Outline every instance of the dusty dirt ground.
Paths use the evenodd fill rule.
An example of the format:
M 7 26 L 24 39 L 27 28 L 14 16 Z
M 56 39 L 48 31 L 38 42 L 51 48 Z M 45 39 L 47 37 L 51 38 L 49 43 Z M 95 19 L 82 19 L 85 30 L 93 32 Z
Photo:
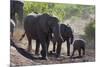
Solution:
M 29 54 L 27 54 L 29 56 L 27 57 L 23 55 L 27 55 L 25 54 L 23 54 L 27 49 L 27 45 L 28 45 L 26 37 L 21 41 L 18 41 L 19 38 L 20 40 L 20 38 L 23 33 L 24 32 L 20 30 L 16 30 L 16 32 L 14 34 L 14 41 L 17 46 L 21 48 L 17 48 L 17 50 L 15 47 L 11 46 L 10 55 L 10 59 L 11 65 L 12 67 L 15 66 L 13 67 L 18 66 L 23 66 L 38 65 L 42 65 L 46 64 L 46 65 L 50 64 L 54 64 L 69 63 L 84 62 L 94 62 L 95 60 L 95 49 L 87 49 L 86 47 L 86 55 L 84 57 L 80 58 L 74 58 L 72 59 L 68 56 L 67 56 L 66 52 L 67 54 L 66 43 L 66 42 L 62 44 L 61 55 L 61 57 L 59 58 L 55 58 L 54 56 L 50 56 L 49 55 L 48 60 L 43 60 L 37 59 L 35 58 L 36 59 L 32 58 L 34 59 L 30 58 L 32 59 L 28 58 L 32 56 Z M 35 40 L 33 40 L 32 43 L 32 55 L 34 58 L 34 53 L 36 44 L 35 45 Z M 49 51 L 52 50 L 52 43 L 50 43 Z M 72 49 L 73 47 L 71 44 L 71 52 L 72 54 Z M 77 51 L 75 55 L 79 55 L 77 53 Z

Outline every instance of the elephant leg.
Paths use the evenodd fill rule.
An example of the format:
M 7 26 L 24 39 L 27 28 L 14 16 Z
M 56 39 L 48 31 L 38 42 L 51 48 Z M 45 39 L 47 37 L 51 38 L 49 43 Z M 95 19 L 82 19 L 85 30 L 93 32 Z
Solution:
M 68 38 L 67 43 L 67 56 L 70 56 L 70 43 Z
M 32 46 L 31 42 L 32 40 L 31 35 L 28 33 L 26 33 L 26 34 L 28 41 L 28 49 L 27 47 L 28 52 L 30 52 L 31 54 Z
M 36 42 L 36 47 L 35 54 L 38 55 L 39 53 L 40 43 L 37 39 Z
M 55 38 L 53 36 L 52 38 L 53 48 L 52 52 L 55 52 L 56 42 Z
M 16 25 L 16 21 L 15 14 L 16 13 L 15 9 L 12 8 L 11 11 L 10 15 L 10 19 L 12 19 L 15 23 Z
M 53 42 L 53 52 L 55 52 L 56 42 Z
M 20 22 L 19 24 L 22 24 L 23 16 L 23 8 L 21 7 L 20 6 L 17 12 L 17 13 L 19 17 L 18 20 L 19 18 Z
M 56 43 L 57 42 L 55 42 L 52 40 L 51 40 L 53 44 L 53 48 L 50 52 L 50 54 L 54 54 L 55 53 Z
M 83 55 L 85 55 L 85 48 L 82 48 L 83 52 Z
M 42 51 L 41 49 L 42 60 L 43 59 L 47 59 L 47 46 L 46 41 L 42 40 L 44 41 L 41 40 Z
M 54 54 L 55 52 L 56 46 L 56 42 L 53 42 L 53 50 L 50 51 L 50 54 Z
M 50 41 L 48 39 L 47 44 L 47 53 L 49 49 L 49 45 Z
M 12 31 L 10 35 L 11 35 L 12 38 L 13 36 L 14 31 Z
M 74 54 L 76 50 L 74 47 L 71 57 L 75 55 Z
M 32 48 L 31 40 L 32 41 L 30 37 L 28 40 L 28 52 L 32 53 L 31 52 Z
M 16 4 L 16 13 L 18 14 L 19 18 L 18 18 L 20 22 L 20 24 L 22 24 L 23 16 L 23 3 L 19 2 L 17 3 Z
M 59 42 L 58 41 L 56 53 L 56 57 L 59 57 L 60 56 L 61 48 L 61 44 L 63 43 Z
M 78 49 L 79 57 L 81 57 L 81 49 Z

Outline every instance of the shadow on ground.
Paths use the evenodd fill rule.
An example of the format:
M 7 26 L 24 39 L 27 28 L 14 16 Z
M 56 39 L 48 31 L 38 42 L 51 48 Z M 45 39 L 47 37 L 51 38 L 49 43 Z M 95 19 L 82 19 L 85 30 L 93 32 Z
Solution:
M 31 60 L 37 59 L 42 60 L 42 58 L 40 57 L 34 57 L 33 54 L 31 54 L 24 49 L 20 47 L 19 47 L 15 44 L 13 40 L 11 40 L 11 46 L 15 47 L 18 52 L 25 57 Z

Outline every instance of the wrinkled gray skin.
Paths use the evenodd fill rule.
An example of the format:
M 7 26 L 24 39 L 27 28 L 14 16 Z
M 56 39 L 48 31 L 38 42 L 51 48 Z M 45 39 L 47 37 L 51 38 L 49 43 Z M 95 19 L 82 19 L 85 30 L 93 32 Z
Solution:
M 74 56 L 75 51 L 78 50 L 79 56 L 82 56 L 81 51 L 82 50 L 83 51 L 83 55 L 85 55 L 85 46 L 86 42 L 85 41 L 80 39 L 81 40 L 75 40 L 73 46 L 73 51 L 71 57 Z
M 56 44 L 57 46 L 57 50 L 58 54 L 57 57 L 61 56 L 60 55 L 61 48 L 61 44 L 66 41 L 67 45 L 67 55 L 70 56 L 70 44 L 74 43 L 73 42 L 74 37 L 73 39 L 73 33 L 71 27 L 64 24 L 60 24 L 60 35 L 63 40 L 63 42 L 62 40 L 60 45 L 58 45 L 57 44 L 56 37 L 55 39 L 54 35 L 50 36 L 50 39 L 53 43 L 53 51 L 52 52 L 54 53 L 56 48 Z M 39 54 L 39 43 L 36 47 L 35 54 Z M 50 50 L 50 52 L 51 52 L 51 51 Z
M 22 25 L 23 16 L 23 12 L 24 0 L 10 0 L 10 18 L 13 19 L 16 24 L 16 19 L 15 14 L 18 14 L 19 20 Z
M 41 44 L 42 48 L 41 53 L 43 59 L 47 59 L 48 54 L 47 56 L 48 52 L 47 54 L 48 51 L 46 50 L 48 50 L 49 40 L 50 42 L 49 35 L 50 37 L 53 32 L 56 39 L 56 40 L 60 45 L 61 39 L 59 35 L 59 23 L 58 25 L 59 20 L 55 17 L 53 17 L 47 14 L 45 14 L 39 15 L 37 14 L 33 15 L 35 14 L 26 16 L 26 18 L 24 20 L 24 26 L 25 32 L 22 36 L 20 40 L 22 40 L 25 35 L 26 34 L 28 41 L 28 51 L 31 52 L 32 48 L 32 44 L 31 43 L 32 39 L 36 40 L 36 46 L 39 44 Z

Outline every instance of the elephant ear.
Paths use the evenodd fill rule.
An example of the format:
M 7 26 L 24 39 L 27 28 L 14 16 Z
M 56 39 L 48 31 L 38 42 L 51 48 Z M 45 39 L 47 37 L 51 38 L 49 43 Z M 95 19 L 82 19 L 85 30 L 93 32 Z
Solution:
M 58 24 L 59 20 L 55 17 L 49 16 L 48 19 L 48 23 L 47 21 L 49 28 L 53 29 L 53 27 L 54 27 Z

